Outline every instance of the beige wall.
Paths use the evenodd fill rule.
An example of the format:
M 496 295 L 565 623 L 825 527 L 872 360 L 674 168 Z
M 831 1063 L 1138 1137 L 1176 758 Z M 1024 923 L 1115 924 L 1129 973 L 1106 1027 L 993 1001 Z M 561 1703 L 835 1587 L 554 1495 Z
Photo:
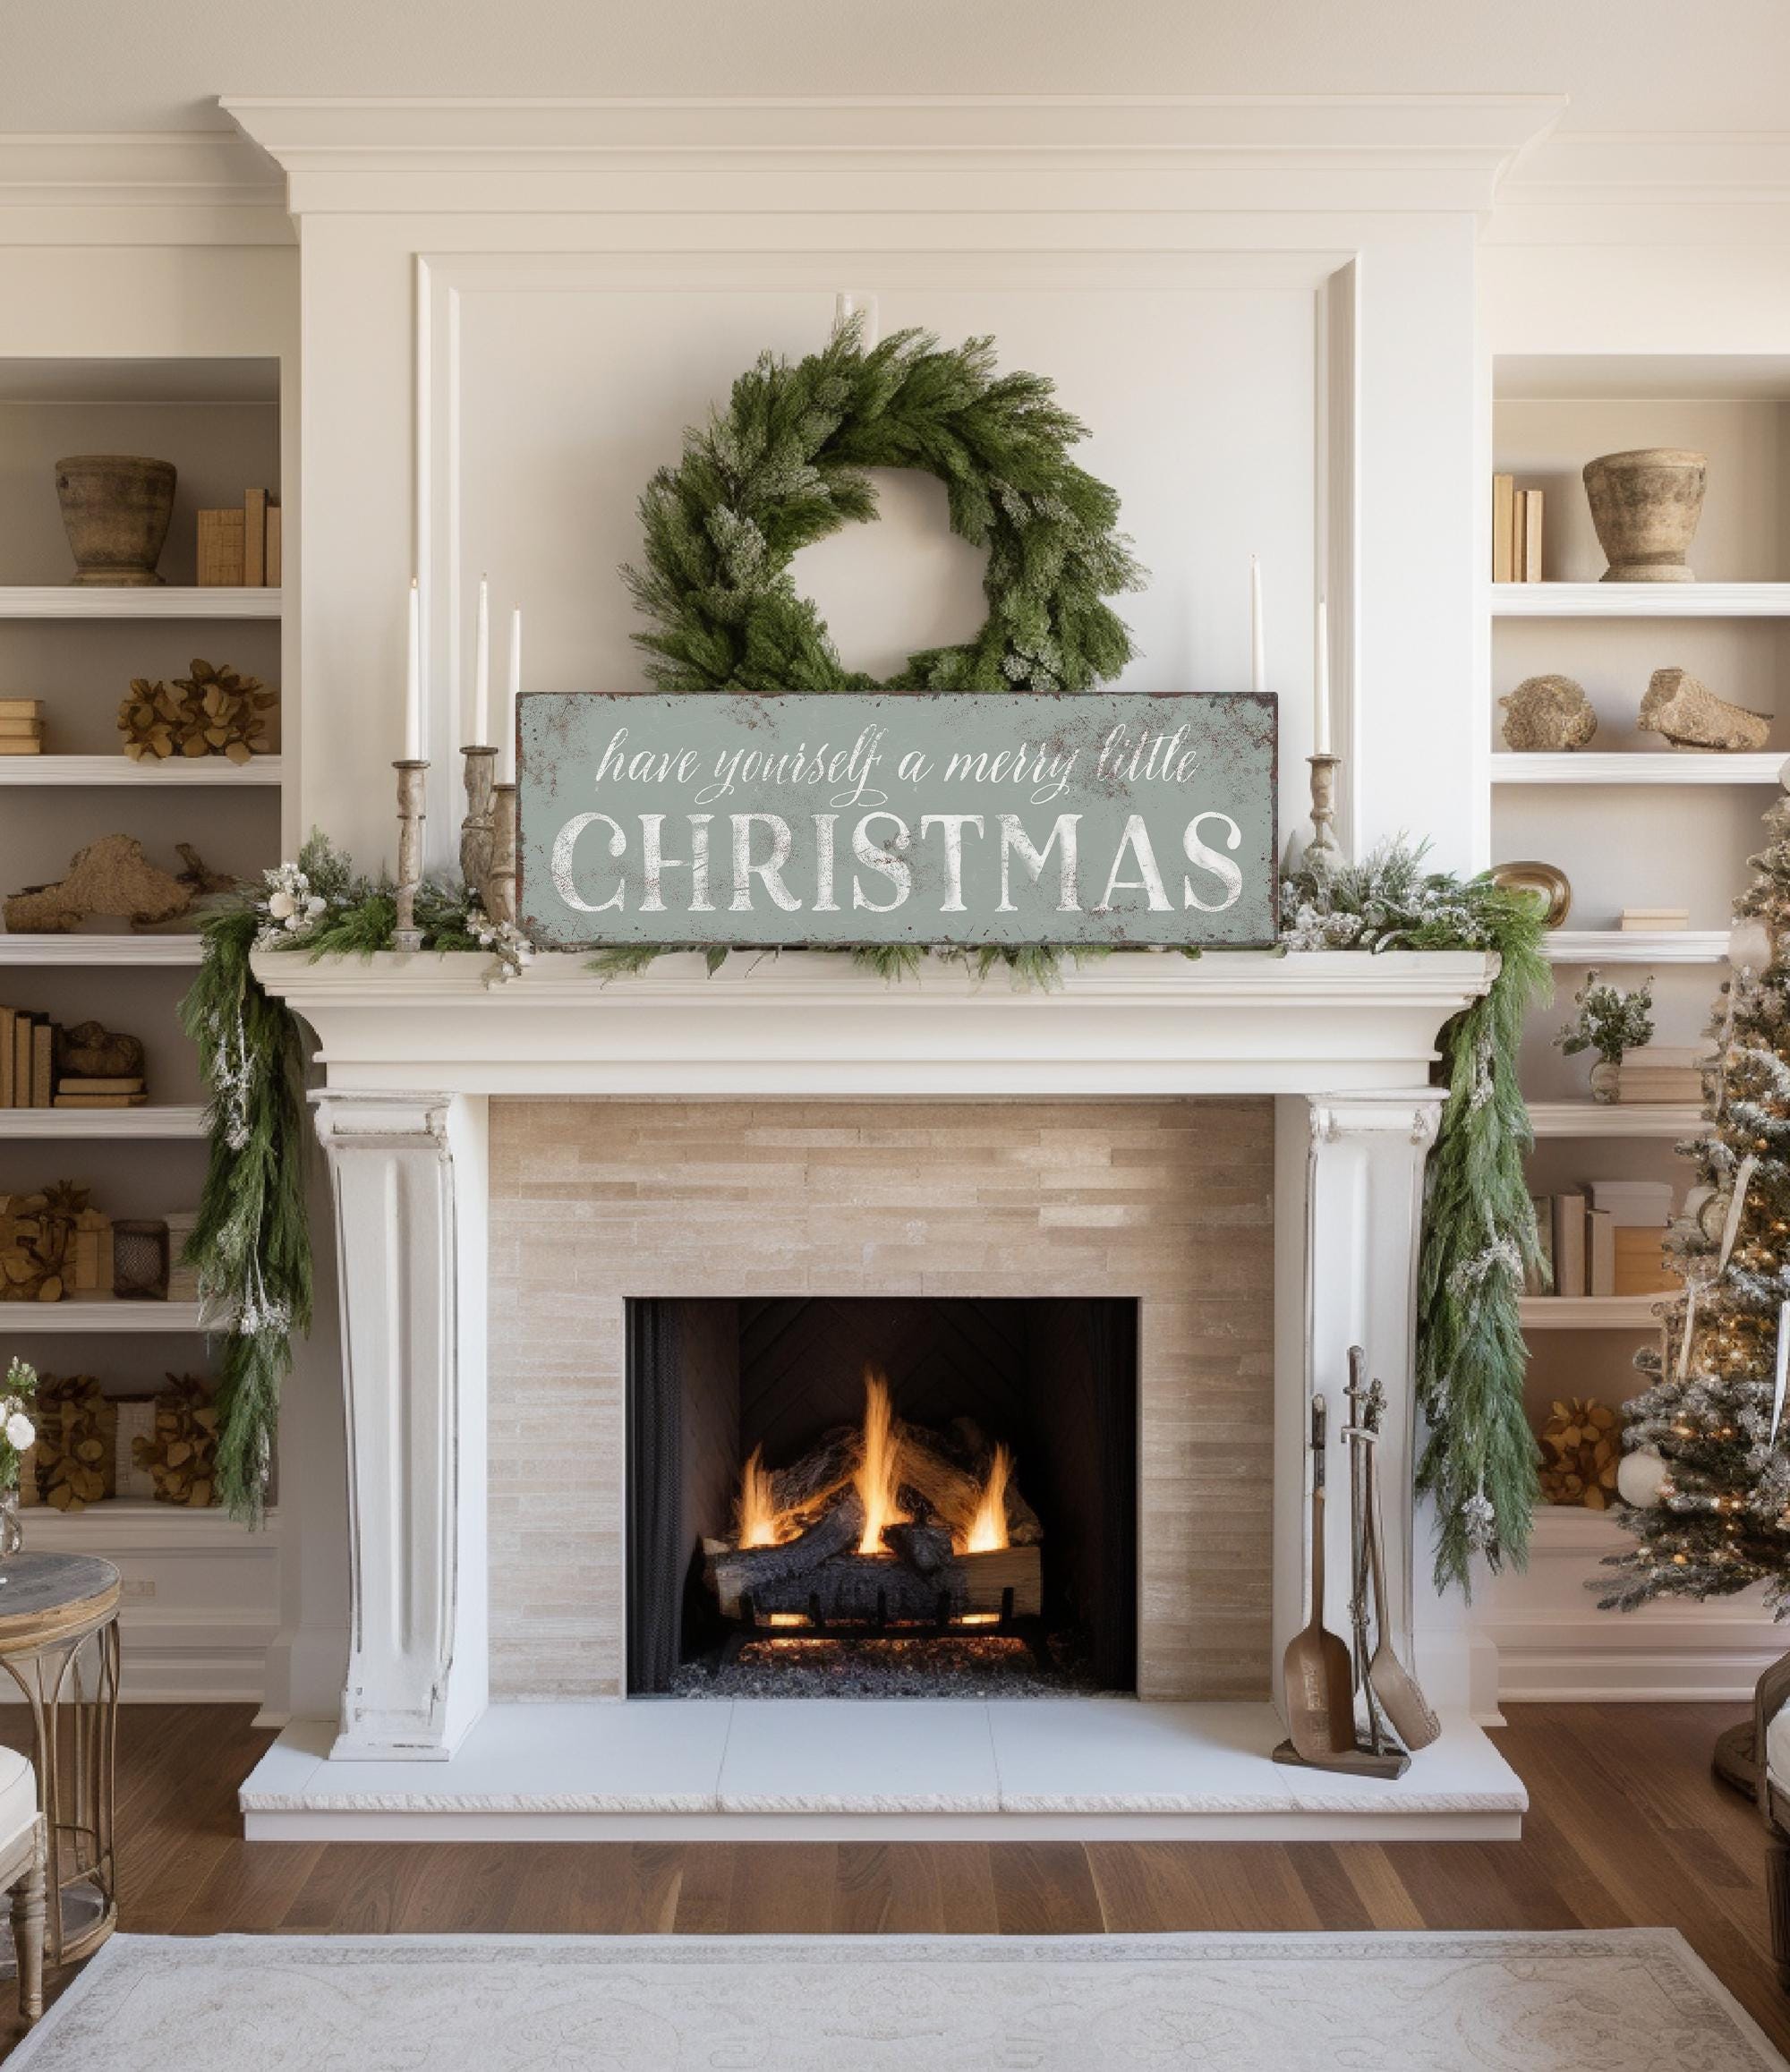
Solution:
M 1140 1300 L 1140 1693 L 1155 1698 L 1264 1698 L 1269 1690 L 1272 1446 L 1273 1108 L 1267 1100 L 833 1104 L 695 1104 L 502 1099 L 491 1102 L 490 1568 L 493 1697 L 618 1696 L 623 1689 L 623 1300 L 627 1294 L 1133 1295 Z

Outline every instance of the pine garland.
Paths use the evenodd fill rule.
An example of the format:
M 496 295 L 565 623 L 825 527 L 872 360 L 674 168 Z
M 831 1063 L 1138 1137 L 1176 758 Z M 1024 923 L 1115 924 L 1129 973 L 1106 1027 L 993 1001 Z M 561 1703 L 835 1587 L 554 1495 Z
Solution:
M 824 349 L 793 364 L 767 354 L 735 381 L 727 410 L 687 434 L 682 463 L 657 472 L 640 499 L 644 561 L 622 572 L 637 605 L 656 627 L 633 636 L 654 659 L 646 672 L 663 690 L 746 694 L 892 690 L 970 692 L 1084 690 L 1117 676 L 1134 652 L 1128 630 L 1104 599 L 1138 585 L 1142 576 L 1116 527 L 1118 497 L 1067 456 L 1087 428 L 1054 401 L 1052 382 L 1033 373 L 995 374 L 993 339 L 976 338 L 948 350 L 922 330 L 902 330 L 867 348 L 857 317 L 840 326 Z M 797 593 L 788 569 L 797 550 L 876 512 L 868 468 L 921 469 L 945 482 L 951 530 L 986 551 L 987 621 L 970 643 L 916 652 L 887 685 L 844 669 L 815 606 Z
M 1524 1564 L 1538 1489 L 1537 1447 L 1522 1403 L 1525 1360 L 1519 1308 L 1525 1267 L 1538 1261 L 1538 1236 L 1523 1160 L 1534 1139 L 1518 1079 L 1518 1060 L 1525 1010 L 1548 991 L 1542 913 L 1534 895 L 1421 871 L 1422 850 L 1395 844 L 1353 866 L 1299 870 L 1285 883 L 1289 941 L 1297 947 L 1496 951 L 1502 963 L 1490 990 L 1452 1020 L 1439 1037 L 1445 1098 L 1427 1173 L 1418 1311 L 1417 1397 L 1428 1428 L 1416 1481 L 1436 1505 L 1436 1582 L 1470 1592 L 1471 1557 L 1483 1554 L 1491 1568 Z

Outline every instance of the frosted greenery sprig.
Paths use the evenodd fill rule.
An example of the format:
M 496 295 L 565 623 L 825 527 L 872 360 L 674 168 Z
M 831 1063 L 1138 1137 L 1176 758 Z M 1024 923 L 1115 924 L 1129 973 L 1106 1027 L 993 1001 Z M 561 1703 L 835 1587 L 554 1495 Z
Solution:
M 1647 1046 L 1654 1034 L 1652 987 L 1655 980 L 1651 975 L 1638 987 L 1628 991 L 1599 981 L 1598 970 L 1589 969 L 1582 984 L 1573 997 L 1579 1012 L 1560 1029 L 1554 1042 L 1569 1057 L 1592 1049 L 1604 1062 L 1618 1063 L 1627 1052 Z
M 19 1488 L 22 1456 L 36 1441 L 36 1425 L 30 1413 L 39 1378 L 34 1367 L 15 1356 L 10 1360 L 0 1397 L 0 1489 L 13 1490 Z

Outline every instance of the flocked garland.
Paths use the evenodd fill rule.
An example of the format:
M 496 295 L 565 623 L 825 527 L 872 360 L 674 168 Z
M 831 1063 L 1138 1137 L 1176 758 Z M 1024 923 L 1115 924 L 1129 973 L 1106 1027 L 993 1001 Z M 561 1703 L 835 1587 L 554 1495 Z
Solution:
M 1298 869 L 1283 883 L 1285 951 L 1492 950 L 1503 959 L 1490 992 L 1451 1021 L 1440 1040 L 1447 1096 L 1428 1172 L 1419 1285 L 1418 1394 L 1428 1428 L 1418 1483 L 1436 1497 L 1437 1581 L 1466 1583 L 1475 1552 L 1496 1565 L 1524 1558 L 1536 1491 L 1535 1445 L 1524 1416 L 1517 1299 L 1537 1239 L 1522 1160 L 1532 1141 L 1515 1070 L 1524 1010 L 1547 985 L 1539 910 L 1531 896 L 1422 870 L 1420 853 L 1399 844 L 1357 865 Z M 396 912 L 389 884 L 358 876 L 320 836 L 298 858 L 221 903 L 204 920 L 205 961 L 183 1011 L 212 1085 L 209 1168 L 200 1219 L 188 1249 L 209 1312 L 228 1332 L 219 1389 L 218 1495 L 238 1515 L 256 1515 L 265 1489 L 281 1382 L 291 1365 L 290 1337 L 311 1319 L 311 1275 L 303 1180 L 309 1139 L 301 1085 L 302 1042 L 296 1018 L 256 981 L 249 958 L 255 948 L 363 956 L 390 947 Z M 427 950 L 490 953 L 494 981 L 516 976 L 534 953 L 515 928 L 493 926 L 466 889 L 428 883 L 416 903 Z M 1049 946 L 928 950 L 906 946 L 854 951 L 854 960 L 897 979 L 943 958 L 981 973 L 1005 967 L 1017 985 L 1056 985 L 1066 951 Z M 589 961 L 607 976 L 643 967 L 661 951 L 607 952 Z M 712 972 L 730 954 L 719 946 L 706 954 Z
M 1118 496 L 1067 456 L 1087 429 L 1055 401 L 1052 382 L 1031 372 L 996 373 L 991 338 L 943 349 L 931 335 L 909 328 L 866 347 L 859 318 L 850 318 L 820 351 L 793 364 L 767 354 L 734 382 L 728 408 L 687 434 L 680 465 L 657 472 L 641 499 L 644 560 L 623 573 L 636 603 L 655 627 L 633 636 L 652 657 L 646 672 L 662 690 L 743 694 L 892 690 L 970 692 L 1084 690 L 1118 675 L 1133 652 L 1128 629 L 1104 600 L 1138 584 L 1141 575 L 1116 526 Z M 815 605 L 799 594 L 788 571 L 797 551 L 877 511 L 868 468 L 924 470 L 945 483 L 951 530 L 986 551 L 987 621 L 969 643 L 917 652 L 885 686 L 843 668 Z

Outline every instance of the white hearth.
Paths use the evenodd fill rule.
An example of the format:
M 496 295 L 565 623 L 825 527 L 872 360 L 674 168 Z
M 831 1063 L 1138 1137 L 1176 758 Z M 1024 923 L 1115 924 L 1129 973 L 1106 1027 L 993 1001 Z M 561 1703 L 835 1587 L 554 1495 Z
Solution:
M 350 1471 L 353 1648 L 338 1722 L 293 1725 L 243 1790 L 250 1833 L 261 1836 L 972 1833 L 1513 1834 L 1522 1790 L 1471 1720 L 1471 1651 L 1457 1611 L 1433 1599 L 1410 1495 L 1413 1303 L 1422 1172 L 1440 1097 L 1427 1083 L 1437 1029 L 1488 982 L 1480 956 L 1236 953 L 1200 959 L 1126 954 L 1070 975 L 1058 993 L 1016 992 L 938 964 L 918 982 L 889 986 L 834 959 L 792 953 L 706 976 L 699 959 L 664 959 L 644 975 L 601 984 L 573 957 L 541 959 L 514 983 L 488 986 L 482 959 L 384 955 L 367 964 L 262 955 L 257 969 L 316 1029 L 327 1079 L 315 1102 L 337 1191 Z M 705 1103 L 950 1103 L 1167 1101 L 1274 1096 L 1261 1179 L 1273 1201 L 1272 1379 L 1261 1399 L 1274 1432 L 1260 1651 L 1206 1704 L 1137 1700 L 491 1702 L 493 1532 L 487 1438 L 491 1100 Z M 1390 1395 L 1384 1445 L 1395 1624 L 1449 1729 L 1396 1786 L 1313 1776 L 1272 1764 L 1280 1653 L 1307 1612 L 1306 1403 L 1316 1386 L 1340 1410 L 1348 1345 L 1360 1343 Z M 618 1642 L 620 1538 L 597 1523 L 563 1581 L 567 1633 Z M 618 1285 L 646 1295 L 686 1286 L 637 1235 Z M 1147 1601 L 1160 1606 L 1175 1581 L 1161 1531 L 1141 1557 Z M 891 1784 L 886 1748 L 929 1744 L 925 1786 Z M 1330 1515 L 1332 1575 L 1345 1573 L 1346 1506 Z M 1154 1675 L 1164 1698 L 1187 1670 L 1171 1644 Z M 617 1449 L 616 1425 L 592 1418 L 591 1445 Z M 1197 1288 L 1201 1262 L 1191 1248 L 1181 1272 Z

